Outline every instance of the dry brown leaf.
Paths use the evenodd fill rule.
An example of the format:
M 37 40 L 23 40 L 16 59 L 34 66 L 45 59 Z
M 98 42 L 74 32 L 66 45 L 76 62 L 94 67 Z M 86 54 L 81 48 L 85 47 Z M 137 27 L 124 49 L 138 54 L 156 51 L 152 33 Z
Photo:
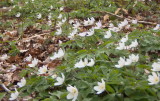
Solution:
M 107 13 L 103 18 L 104 22 L 105 21 L 109 20 L 109 15 Z
M 128 14 L 128 10 L 127 10 L 123 8 L 122 10 L 123 10 L 125 14 Z
M 12 77 L 13 73 L 7 73 L 6 75 L 5 73 L 3 79 L 5 80 L 4 84 L 7 86 L 11 83 L 12 79 Z
M 142 18 L 142 16 L 138 15 L 136 17 L 137 20 L 141 20 Z
M 119 8 L 115 11 L 115 15 L 117 15 L 121 9 L 122 8 Z
M 36 56 L 40 54 L 42 52 L 38 49 L 30 49 L 29 52 L 32 56 Z
M 17 62 L 18 63 L 22 60 L 20 56 L 16 55 L 17 56 L 11 56 L 8 60 L 9 63 L 13 63 Z
M 20 71 L 15 71 L 13 75 L 12 74 L 12 78 L 11 82 L 18 81 L 20 81 L 20 79 L 19 75 Z
M 55 48 L 55 46 L 51 44 L 50 46 L 49 44 L 47 51 L 49 52 L 47 53 L 51 53 L 54 52 Z
M 60 60 L 54 60 L 54 61 L 48 64 L 48 68 L 54 68 L 62 63 L 61 62 Z

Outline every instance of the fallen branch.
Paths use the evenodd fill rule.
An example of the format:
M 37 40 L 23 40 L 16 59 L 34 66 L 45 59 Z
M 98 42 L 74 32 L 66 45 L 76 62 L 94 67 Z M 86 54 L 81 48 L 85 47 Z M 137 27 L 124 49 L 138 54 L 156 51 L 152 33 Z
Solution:
M 2 7 L 4 8 L 0 8 L 0 12 L 4 12 L 2 13 L 7 12 L 10 10 L 14 8 L 12 7 Z
M 124 17 L 110 12 L 102 11 L 93 11 L 90 13 L 95 13 L 108 14 L 114 16 L 115 16 L 120 19 L 126 19 Z M 146 24 L 153 25 L 157 25 L 157 23 L 150 22 L 144 21 L 138 21 L 138 23 Z M 135 19 L 131 17 L 129 19 L 127 18 L 129 21 L 130 23 L 132 19 Z
M 119 18 L 123 19 L 123 17 L 110 12 L 102 11 L 91 11 L 91 13 L 96 13 L 107 14 L 118 17 Z
M 138 23 L 147 24 L 153 25 L 157 25 L 157 23 L 150 22 L 144 21 L 138 21 Z
M 51 33 L 44 33 L 42 34 L 36 34 L 33 36 L 26 38 L 22 38 L 21 40 L 23 41 L 30 40 L 37 37 L 42 36 L 49 34 Z

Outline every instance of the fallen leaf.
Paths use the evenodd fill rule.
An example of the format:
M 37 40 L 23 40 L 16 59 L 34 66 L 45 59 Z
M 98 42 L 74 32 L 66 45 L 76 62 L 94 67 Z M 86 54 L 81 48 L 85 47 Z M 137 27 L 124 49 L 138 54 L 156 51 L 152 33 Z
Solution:
M 128 10 L 127 10 L 123 8 L 122 10 L 123 10 L 125 14 L 128 14 Z
M 115 15 L 117 15 L 121 9 L 122 8 L 119 8 L 115 11 Z
M 107 13 L 103 18 L 104 22 L 105 21 L 109 20 L 109 15 Z

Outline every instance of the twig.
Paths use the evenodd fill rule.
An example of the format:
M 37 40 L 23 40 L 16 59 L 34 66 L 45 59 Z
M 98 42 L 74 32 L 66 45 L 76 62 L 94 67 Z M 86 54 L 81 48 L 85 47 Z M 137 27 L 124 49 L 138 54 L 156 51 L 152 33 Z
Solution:
M 42 34 L 38 34 L 37 36 L 37 34 L 33 36 L 26 38 L 24 38 L 20 39 L 24 41 L 25 40 L 30 40 L 36 37 L 37 37 L 41 36 L 46 35 L 51 33 L 44 33 Z
M 1 84 L 1 86 L 6 92 L 10 92 L 10 90 L 3 84 Z
M 14 7 L 2 7 L 4 8 L 0 8 L 0 12 L 6 12 L 12 9 Z
M 96 13 L 107 14 L 118 17 L 119 18 L 123 19 L 123 17 L 110 12 L 102 11 L 91 11 L 91 13 Z
M 126 19 L 122 16 L 120 16 L 110 12 L 102 11 L 93 11 L 90 13 L 95 13 L 108 14 L 113 16 L 117 16 L 115 17 L 122 19 Z M 157 23 L 150 22 L 144 21 L 138 21 L 138 23 L 146 24 L 153 25 L 157 25 Z M 130 19 L 127 19 L 130 21 L 135 18 L 130 17 Z
M 140 23 L 144 24 L 157 25 L 157 23 L 150 22 L 144 21 L 137 21 Z

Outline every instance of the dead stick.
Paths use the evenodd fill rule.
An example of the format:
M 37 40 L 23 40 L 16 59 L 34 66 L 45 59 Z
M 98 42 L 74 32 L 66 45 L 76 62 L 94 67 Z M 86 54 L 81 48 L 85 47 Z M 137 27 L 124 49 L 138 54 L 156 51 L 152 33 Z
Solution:
M 90 13 L 95 13 L 108 14 L 114 16 L 115 16 L 121 19 L 126 19 L 122 16 L 120 16 L 110 12 L 102 11 L 93 11 Z M 157 23 L 150 22 L 144 21 L 138 21 L 138 23 L 147 24 L 153 25 L 157 25 Z M 127 19 L 130 21 L 135 18 L 130 17 L 130 19 Z
M 41 34 L 38 34 L 37 36 L 37 34 L 33 36 L 26 38 L 21 39 L 23 40 L 30 40 L 36 37 L 37 37 L 41 36 L 46 35 L 51 33 L 45 33 Z
M 96 13 L 107 14 L 118 17 L 119 18 L 123 19 L 123 17 L 110 12 L 102 11 L 91 11 L 91 13 Z

